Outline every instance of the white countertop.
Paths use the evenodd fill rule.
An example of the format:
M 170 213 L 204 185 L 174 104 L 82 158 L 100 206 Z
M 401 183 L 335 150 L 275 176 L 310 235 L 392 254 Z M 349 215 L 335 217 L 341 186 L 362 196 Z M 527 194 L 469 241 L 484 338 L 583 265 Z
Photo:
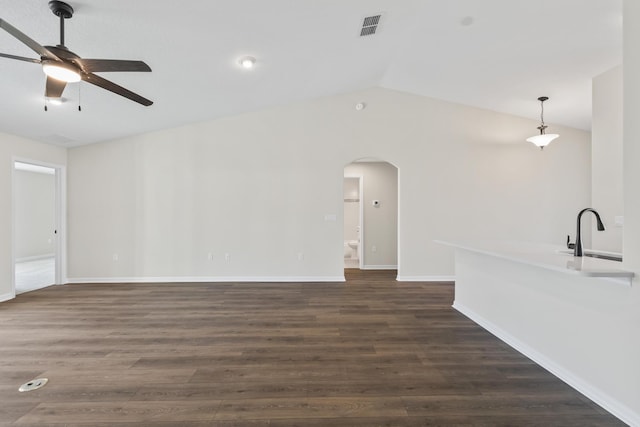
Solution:
M 496 241 L 471 241 L 467 242 L 457 241 L 446 241 L 436 240 L 437 243 L 486 255 L 497 257 L 515 262 L 569 274 L 574 274 L 589 277 L 597 277 L 615 279 L 623 279 L 629 286 L 634 275 L 631 271 L 623 270 L 621 262 L 589 257 L 574 257 L 572 253 L 566 253 L 567 249 L 556 245 L 522 242 Z

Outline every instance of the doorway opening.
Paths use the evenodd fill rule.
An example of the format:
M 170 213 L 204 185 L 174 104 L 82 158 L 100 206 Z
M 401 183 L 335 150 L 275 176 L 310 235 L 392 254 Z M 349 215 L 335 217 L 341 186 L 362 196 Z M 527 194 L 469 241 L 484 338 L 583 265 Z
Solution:
M 398 266 L 398 168 L 390 163 L 378 160 L 363 159 L 351 163 L 344 168 L 343 192 L 344 196 L 344 269 L 377 270 L 397 270 Z
M 12 221 L 13 231 L 13 291 L 15 295 L 61 283 L 62 274 L 61 267 L 62 242 L 61 233 L 63 203 L 62 198 L 62 167 L 23 160 L 14 160 L 12 175 L 13 217 Z
M 344 191 L 344 268 L 362 268 L 362 257 L 360 256 L 361 242 L 361 227 L 363 214 L 362 209 L 361 199 L 363 179 L 362 176 L 345 176 L 343 189 Z

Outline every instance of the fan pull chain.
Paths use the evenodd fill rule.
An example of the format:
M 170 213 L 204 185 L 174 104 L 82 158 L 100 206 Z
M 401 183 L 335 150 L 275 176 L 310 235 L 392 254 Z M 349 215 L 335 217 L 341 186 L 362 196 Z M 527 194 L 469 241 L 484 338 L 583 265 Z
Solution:
M 47 102 L 47 98 L 45 95 L 44 100 L 44 111 L 47 112 L 48 110 Z
M 80 86 L 81 87 L 80 83 L 78 83 L 78 111 L 81 112 L 81 90 Z

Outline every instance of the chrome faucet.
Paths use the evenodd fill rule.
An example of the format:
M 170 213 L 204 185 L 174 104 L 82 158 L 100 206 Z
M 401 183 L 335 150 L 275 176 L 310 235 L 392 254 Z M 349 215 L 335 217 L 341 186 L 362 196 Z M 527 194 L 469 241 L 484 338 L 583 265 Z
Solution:
M 583 257 L 583 251 L 581 237 L 581 218 L 583 214 L 588 211 L 593 212 L 596 218 L 597 222 L 597 229 L 604 232 L 605 228 L 597 211 L 591 208 L 585 208 L 578 213 L 577 219 L 577 223 L 576 240 L 575 244 L 569 244 L 569 235 L 567 241 L 567 245 L 569 248 L 573 247 L 574 251 L 574 256 L 579 257 Z

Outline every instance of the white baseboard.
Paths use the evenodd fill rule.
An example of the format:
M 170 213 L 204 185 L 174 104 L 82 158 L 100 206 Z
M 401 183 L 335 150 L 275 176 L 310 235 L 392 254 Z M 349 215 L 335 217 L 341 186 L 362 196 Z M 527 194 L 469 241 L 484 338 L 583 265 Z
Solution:
M 243 282 L 249 283 L 262 282 L 272 283 L 277 282 L 344 282 L 345 280 L 344 276 L 286 276 L 282 277 L 278 276 L 217 276 L 213 277 L 110 277 L 72 278 L 68 278 L 66 282 L 74 284 L 81 283 L 179 283 L 211 283 L 232 282 L 236 283 Z
M 365 265 L 360 269 L 365 270 L 397 270 L 397 265 Z
M 455 282 L 455 276 L 398 276 L 396 280 L 406 282 Z
M 4 302 L 15 298 L 15 294 L 12 292 L 8 292 L 10 293 L 0 294 L 0 302 Z
M 38 260 L 51 258 L 55 258 L 55 253 L 50 253 L 52 254 L 46 254 L 33 256 L 18 258 L 17 257 L 15 261 L 16 263 L 34 261 Z
M 513 336 L 467 307 L 454 301 L 453 308 L 460 312 L 510 346 L 526 356 L 541 366 L 579 392 L 581 393 L 624 422 L 632 426 L 640 426 L 640 415 L 625 405 L 619 402 L 606 393 L 566 369 L 528 345 Z

